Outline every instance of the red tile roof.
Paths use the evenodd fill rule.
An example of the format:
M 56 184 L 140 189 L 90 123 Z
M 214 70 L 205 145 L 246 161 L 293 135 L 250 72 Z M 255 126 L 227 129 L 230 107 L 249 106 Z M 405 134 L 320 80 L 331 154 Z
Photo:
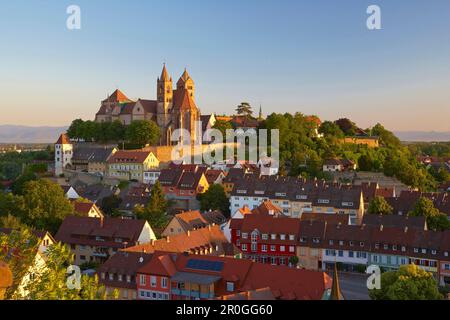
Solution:
M 116 152 L 116 153 L 112 155 L 108 161 L 108 163 L 137 163 L 141 164 L 150 156 L 151 152 L 147 151 L 134 151 L 120 150 Z
M 65 134 L 61 134 L 59 138 L 55 144 L 71 144 L 70 140 L 67 134 L 63 133 Z

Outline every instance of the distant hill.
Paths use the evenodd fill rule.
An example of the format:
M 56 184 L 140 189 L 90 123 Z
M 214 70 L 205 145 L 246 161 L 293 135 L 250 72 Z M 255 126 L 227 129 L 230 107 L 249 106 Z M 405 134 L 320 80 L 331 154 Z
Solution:
M 60 134 L 66 131 L 68 127 L 45 127 L 47 126 L 39 127 L 34 127 L 14 125 L 0 125 L 0 143 L 54 143 L 58 138 Z
M 438 132 L 432 131 L 428 132 L 424 131 L 404 131 L 400 132 L 394 132 L 394 133 L 401 141 L 418 142 L 443 142 L 450 141 L 450 132 Z

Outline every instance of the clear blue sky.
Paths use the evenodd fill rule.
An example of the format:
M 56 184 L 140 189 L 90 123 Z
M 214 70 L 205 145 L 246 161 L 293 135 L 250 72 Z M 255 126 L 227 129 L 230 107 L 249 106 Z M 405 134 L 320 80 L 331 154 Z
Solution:
M 113 1 L 100 0 L 46 1 L 20 1 L 1 1 L 0 40 L 1 110 L 0 124 L 49 125 L 65 125 L 75 118 L 92 119 L 102 99 L 118 87 L 131 98 L 155 99 L 156 83 L 164 61 L 176 82 L 186 65 L 197 86 L 196 101 L 202 112 L 231 113 L 240 101 L 249 101 L 257 111 L 261 103 L 265 114 L 273 112 L 300 112 L 319 115 L 323 119 L 350 117 L 363 127 L 381 122 L 393 130 L 425 130 L 450 131 L 450 4 L 449 0 L 321 0 L 307 1 L 269 0 Z M 366 7 L 371 4 L 380 5 L 382 12 L 382 30 L 370 31 L 366 28 Z M 82 29 L 77 31 L 66 30 L 66 7 L 75 3 L 81 7 Z

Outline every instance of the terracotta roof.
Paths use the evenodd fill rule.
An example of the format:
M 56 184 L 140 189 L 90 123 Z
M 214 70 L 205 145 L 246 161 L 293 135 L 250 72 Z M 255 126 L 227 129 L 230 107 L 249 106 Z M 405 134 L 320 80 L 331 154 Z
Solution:
M 379 227 L 378 226 L 382 225 L 386 227 L 394 227 L 403 228 L 407 227 L 412 229 L 423 230 L 426 228 L 426 221 L 425 217 L 420 217 L 393 215 L 383 215 L 369 214 L 365 214 L 363 217 L 362 224 Z
M 108 96 L 109 97 L 101 102 L 131 102 L 131 100 L 122 92 L 118 89 L 116 89 L 112 94 Z
M 326 290 L 331 288 L 331 278 L 323 272 L 306 270 L 281 266 L 275 266 L 254 262 L 250 260 L 208 256 L 198 256 L 179 254 L 175 255 L 177 256 L 164 254 L 168 256 L 178 272 L 206 275 L 215 275 L 220 277 L 220 280 L 215 282 L 215 292 L 216 296 L 223 296 L 231 294 L 227 290 L 227 282 L 232 281 L 235 285 L 235 293 L 242 291 L 251 291 L 266 288 L 270 288 L 274 297 L 278 299 L 289 300 L 320 300 Z M 213 271 L 200 270 L 189 268 L 191 260 L 217 262 L 221 263 L 221 270 Z M 152 268 L 144 267 L 138 271 L 148 274 L 160 274 L 153 272 Z M 156 260 L 155 256 L 160 253 L 155 253 L 151 261 Z
M 275 298 L 273 294 L 271 289 L 269 287 L 265 287 L 267 288 L 264 288 L 253 290 L 246 291 L 228 295 L 225 295 L 218 298 L 221 300 L 264 300 L 262 301 L 271 300 L 275 300 Z
M 90 245 L 106 247 L 119 248 L 136 245 L 146 223 L 146 220 L 136 220 L 116 218 L 96 218 L 72 216 L 68 216 L 64 220 L 56 234 L 55 239 L 64 243 L 71 244 Z M 121 238 L 122 242 L 114 241 Z
M 202 215 L 199 211 L 186 211 L 175 215 L 175 217 L 183 227 L 185 231 L 190 230 L 192 230 L 204 227 L 208 225 L 208 222 Z
M 137 103 L 140 103 L 144 109 L 146 111 L 144 112 L 155 114 L 157 113 L 157 101 L 155 100 L 149 100 L 139 99 Z
M 95 204 L 92 202 L 81 202 L 75 201 L 74 204 L 74 208 L 76 212 L 81 214 L 87 216 L 88 214 Z
M 275 205 L 269 200 L 265 200 L 256 208 L 251 211 L 252 214 L 273 215 L 278 216 L 283 214 L 283 212 L 281 208 Z
M 150 156 L 151 152 L 147 151 L 135 151 L 119 150 L 113 155 L 112 155 L 108 161 L 108 163 L 137 163 L 141 164 Z
M 194 101 L 187 90 L 185 89 L 178 89 L 174 94 L 173 100 L 173 104 L 174 108 L 175 108 L 186 111 L 186 110 L 197 109 L 197 107 Z
M 70 140 L 67 134 L 63 133 L 65 134 L 61 134 L 59 138 L 55 144 L 71 144 Z
M 330 224 L 349 224 L 349 215 L 347 214 L 329 214 L 323 213 L 307 212 L 303 212 L 301 217 L 301 221 L 322 221 L 326 222 Z
M 209 184 L 213 184 L 220 176 L 221 174 L 224 175 L 223 171 L 222 170 L 210 169 L 205 172 L 205 176 Z
M 224 242 L 228 242 L 223 233 L 218 225 L 211 226 L 191 231 L 187 233 L 183 233 L 165 238 L 152 241 L 148 243 L 135 246 L 126 249 L 126 251 L 152 253 L 156 251 L 177 252 L 187 252 L 201 250 L 207 250 L 212 249 L 213 253 L 216 249 L 216 245 Z
M 136 274 L 139 269 L 151 260 L 152 256 L 151 254 L 132 252 L 127 252 L 119 251 L 113 255 L 104 263 L 98 268 L 97 273 L 99 277 L 99 282 L 106 286 L 118 288 L 136 289 Z M 118 275 L 122 275 L 122 281 L 119 281 Z M 127 282 L 126 276 L 130 276 L 130 282 Z M 113 274 L 113 280 L 110 280 L 109 275 Z M 102 278 L 102 273 L 105 273 L 105 279 Z

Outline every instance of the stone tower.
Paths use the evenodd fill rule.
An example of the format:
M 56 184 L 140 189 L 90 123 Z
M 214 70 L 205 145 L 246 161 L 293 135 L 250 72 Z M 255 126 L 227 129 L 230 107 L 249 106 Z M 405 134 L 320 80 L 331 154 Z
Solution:
M 195 100 L 195 84 L 185 68 L 185 69 L 183 73 L 177 83 L 177 91 L 180 91 L 184 89 L 188 91 L 190 97 L 194 100 Z
M 64 170 L 72 165 L 73 145 L 70 140 L 66 134 L 61 134 L 58 140 L 55 144 L 55 175 L 58 176 L 64 173 Z
M 169 118 L 169 113 L 172 108 L 173 102 L 173 87 L 172 80 L 167 71 L 165 63 L 162 72 L 160 78 L 157 79 L 157 111 L 158 115 L 157 118 L 157 122 L 160 127 L 164 127 L 168 124 Z

